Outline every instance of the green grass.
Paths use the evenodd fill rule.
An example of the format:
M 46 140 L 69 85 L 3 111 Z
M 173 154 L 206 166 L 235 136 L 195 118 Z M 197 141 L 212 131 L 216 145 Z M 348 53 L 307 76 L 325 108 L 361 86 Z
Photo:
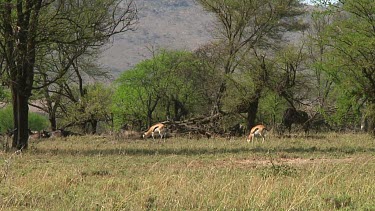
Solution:
M 373 181 L 375 173 L 375 141 L 373 137 L 361 134 L 327 134 L 308 138 L 301 137 L 280 139 L 270 136 L 266 143 L 247 144 L 244 138 L 232 140 L 220 139 L 208 139 L 192 140 L 180 138 L 170 139 L 166 141 L 139 140 L 133 141 L 99 137 L 77 137 L 65 139 L 46 140 L 30 144 L 29 150 L 19 155 L 7 153 L 0 153 L 0 210 L 7 210 L 332 210 L 336 209 L 349 210 L 375 210 L 375 185 Z

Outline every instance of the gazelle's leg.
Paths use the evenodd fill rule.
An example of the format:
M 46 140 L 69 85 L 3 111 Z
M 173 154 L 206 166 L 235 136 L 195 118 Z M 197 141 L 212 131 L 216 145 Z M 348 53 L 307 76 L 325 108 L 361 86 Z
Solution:
M 166 131 L 163 131 L 162 134 L 165 142 L 166 138 Z
M 151 133 L 153 134 L 151 134 L 154 141 L 154 132 Z

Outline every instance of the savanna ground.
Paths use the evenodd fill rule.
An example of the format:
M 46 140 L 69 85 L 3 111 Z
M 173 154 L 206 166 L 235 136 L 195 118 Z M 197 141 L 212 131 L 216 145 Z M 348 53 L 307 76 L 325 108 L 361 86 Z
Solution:
M 301 136 L 289 138 L 278 138 L 269 136 L 264 145 L 258 142 L 253 145 L 246 142 L 245 137 L 228 140 L 219 138 L 194 140 L 182 138 L 171 138 L 164 141 L 140 140 L 133 141 L 102 137 L 72 137 L 65 139 L 51 139 L 30 143 L 29 150 L 20 154 L 0 152 L 0 210 L 7 210 L 331 210 L 335 209 L 354 210 L 375 210 L 375 138 L 364 134 L 332 134 L 315 135 L 308 138 Z

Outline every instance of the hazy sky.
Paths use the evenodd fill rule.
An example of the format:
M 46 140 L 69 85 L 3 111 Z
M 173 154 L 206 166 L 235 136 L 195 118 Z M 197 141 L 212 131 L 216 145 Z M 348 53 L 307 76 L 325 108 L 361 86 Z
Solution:
M 312 2 L 316 1 L 314 0 L 303 0 L 303 2 L 309 4 L 314 4 Z M 330 0 L 330 2 L 334 3 L 338 1 L 336 0 Z
M 309 0 L 305 0 L 302 2 L 309 4 L 311 4 L 311 1 Z
M 313 4 L 313 1 L 315 0 L 303 0 L 304 3 L 309 4 Z

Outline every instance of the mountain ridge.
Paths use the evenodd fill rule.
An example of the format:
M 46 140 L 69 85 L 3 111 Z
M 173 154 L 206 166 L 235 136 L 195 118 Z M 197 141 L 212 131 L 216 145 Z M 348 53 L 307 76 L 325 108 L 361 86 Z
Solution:
M 213 39 L 208 28 L 213 27 L 213 16 L 207 12 L 193 0 L 162 0 L 158 1 L 152 0 L 139 0 L 137 2 L 139 21 L 135 31 L 128 31 L 122 34 L 115 36 L 110 44 L 106 46 L 98 61 L 100 65 L 110 70 L 111 74 L 116 77 L 123 71 L 130 69 L 143 60 L 151 58 L 152 54 L 152 49 L 194 50 L 203 44 L 207 43 Z

